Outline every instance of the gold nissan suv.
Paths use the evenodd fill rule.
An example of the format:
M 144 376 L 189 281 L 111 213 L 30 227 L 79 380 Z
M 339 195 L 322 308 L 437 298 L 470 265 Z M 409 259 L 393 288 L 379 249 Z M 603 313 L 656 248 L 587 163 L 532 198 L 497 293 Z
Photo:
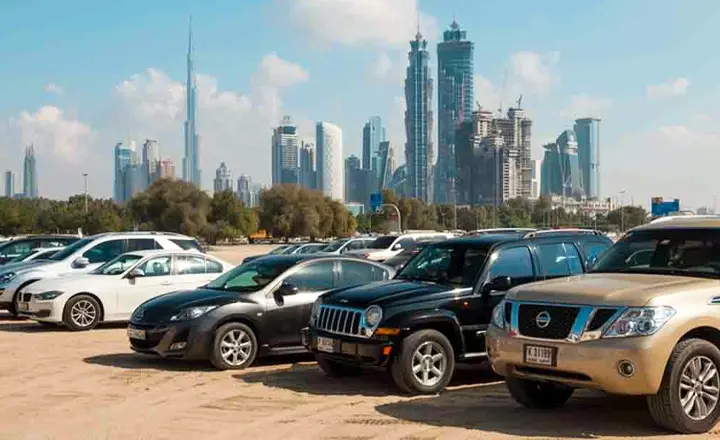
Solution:
M 529 408 L 556 408 L 565 404 L 576 388 L 592 388 L 615 394 L 646 396 L 649 411 L 657 424 L 667 429 L 683 433 L 701 433 L 712 429 L 720 417 L 720 217 L 687 216 L 662 218 L 629 231 L 598 260 L 587 274 L 538 282 L 513 288 L 494 310 L 487 334 L 488 353 L 494 370 L 506 378 L 507 387 L 515 400 Z

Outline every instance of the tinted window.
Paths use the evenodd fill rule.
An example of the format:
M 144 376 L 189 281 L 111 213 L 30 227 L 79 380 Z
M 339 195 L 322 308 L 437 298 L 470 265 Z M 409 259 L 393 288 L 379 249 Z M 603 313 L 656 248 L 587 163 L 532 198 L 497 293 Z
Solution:
M 300 291 L 310 292 L 315 291 L 322 291 L 331 289 L 334 285 L 334 274 L 333 269 L 334 263 L 326 261 L 311 264 L 304 267 L 294 274 L 286 279 L 286 282 L 297 286 Z
M 606 243 L 596 242 L 586 242 L 581 244 L 582 246 L 586 262 L 589 267 L 596 263 L 600 256 L 608 249 L 610 245 Z
M 491 280 L 497 277 L 511 277 L 513 285 L 533 281 L 535 277 L 533 267 L 531 255 L 529 249 L 525 246 L 506 248 L 492 254 L 489 265 L 488 279 Z
M 564 244 L 560 243 L 555 243 L 551 244 L 539 244 L 537 247 L 543 277 L 562 277 L 571 275 L 571 264 Z M 578 257 L 577 252 L 575 252 L 574 258 Z M 571 253 L 570 258 L 573 257 Z
M 128 239 L 126 252 L 138 251 L 143 250 L 150 250 L 157 249 L 161 248 L 154 239 L 139 239 L 131 238 L 133 239 Z
M 176 256 L 177 272 L 180 275 L 206 274 L 205 262 L 206 261 L 203 257 L 199 256 L 195 256 L 179 255 L 181 256 Z
M 72 255 L 87 245 L 88 245 L 96 239 L 89 237 L 75 242 L 52 256 L 50 259 L 56 261 L 60 261 L 64 260 Z
M 341 269 L 339 279 L 335 287 L 340 288 L 363 284 L 376 281 L 380 281 L 389 279 L 389 275 L 388 271 L 375 265 L 361 262 L 349 261 L 341 261 L 340 264 Z
M 92 272 L 93 274 L 100 275 L 119 275 L 123 273 L 143 258 L 141 256 L 132 254 L 124 254 L 102 265 Z
M 397 238 L 397 236 L 382 236 L 384 237 L 379 237 L 367 246 L 372 249 L 387 249 Z
M 112 240 L 106 241 L 95 246 L 84 253 L 83 256 L 89 260 L 90 264 L 106 262 L 116 257 L 124 252 L 125 240 L 123 239 L 118 239 L 116 240 Z
M 284 262 L 255 260 L 241 265 L 226 273 L 220 276 L 205 287 L 218 290 L 226 290 L 242 292 L 252 292 L 260 290 L 271 282 L 293 265 L 295 262 Z
M 169 241 L 176 245 L 184 250 L 196 250 L 204 253 L 204 250 L 200 244 L 196 240 L 186 239 L 170 239 Z
M 437 244 L 428 246 L 412 259 L 408 263 L 395 278 L 400 279 L 405 279 L 421 281 L 427 281 L 466 287 L 472 286 L 474 279 L 482 267 L 487 255 L 487 249 L 471 247 L 460 245 L 443 245 Z
M 569 243 L 564 243 L 563 245 L 566 253 L 568 266 L 572 275 L 582 274 L 584 272 L 583 267 L 582 261 L 579 253 L 577 249 L 573 244 Z
M 206 267 L 207 273 L 222 273 L 223 271 L 223 265 L 213 260 L 207 259 L 206 260 Z
M 50 248 L 63 247 L 73 242 L 77 241 L 77 239 L 65 238 L 53 238 L 51 239 L 43 239 L 40 244 L 40 247 L 45 248 Z
M 171 266 L 172 256 L 159 256 L 151 258 L 137 268 L 141 269 L 144 273 L 144 277 L 166 276 L 171 274 Z
M 38 241 L 32 240 L 20 240 L 12 244 L 12 242 L 4 246 L 0 250 L 0 257 L 5 258 L 12 258 L 25 255 L 29 253 L 33 250 L 39 246 Z
M 344 251 L 357 250 L 366 248 L 365 247 L 365 243 L 360 240 L 356 240 L 351 242 L 344 248 Z
M 413 247 L 415 244 L 415 239 L 411 238 L 402 238 L 404 239 L 400 239 L 397 243 L 400 247 L 400 249 L 407 249 Z
M 344 244 L 348 242 L 349 239 L 340 239 L 334 241 L 330 243 L 326 249 L 323 251 L 328 252 L 334 252 L 340 249 Z

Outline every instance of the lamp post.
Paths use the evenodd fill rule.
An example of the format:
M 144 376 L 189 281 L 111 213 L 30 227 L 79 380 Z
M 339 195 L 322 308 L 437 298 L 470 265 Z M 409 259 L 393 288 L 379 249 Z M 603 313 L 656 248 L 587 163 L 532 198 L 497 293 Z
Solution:
M 88 211 L 88 175 L 87 173 L 83 173 L 84 183 L 84 210 L 86 214 Z
M 394 208 L 397 214 L 398 218 L 398 234 L 402 234 L 402 229 L 401 216 L 399 208 L 396 205 L 392 204 L 383 204 L 382 207 L 390 207 Z
M 624 233 L 624 214 L 623 197 L 626 192 L 624 189 L 618 192 L 618 200 L 620 207 L 620 214 L 621 218 L 620 231 Z

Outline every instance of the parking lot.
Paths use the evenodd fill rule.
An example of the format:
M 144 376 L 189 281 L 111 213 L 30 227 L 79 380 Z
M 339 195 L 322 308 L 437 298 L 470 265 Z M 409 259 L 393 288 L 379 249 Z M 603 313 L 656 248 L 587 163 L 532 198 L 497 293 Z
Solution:
M 503 383 L 483 365 L 461 368 L 448 390 L 440 396 L 410 398 L 397 394 L 388 378 L 375 374 L 347 379 L 327 379 L 308 356 L 277 358 L 240 372 L 217 372 L 204 363 L 185 363 L 135 355 L 129 349 L 124 326 L 105 326 L 89 332 L 71 333 L 61 329 L 47 329 L 30 321 L 14 320 L 0 313 L 0 439 L 233 439 L 237 438 L 284 439 L 490 439 L 513 438 L 553 439 L 602 438 L 708 438 L 720 436 L 720 431 L 697 437 L 668 436 L 656 429 L 644 410 L 644 400 L 611 397 L 582 391 L 563 409 L 548 413 L 526 411 L 509 398 Z M 266 247 L 247 246 L 217 250 L 214 254 L 235 264 L 247 255 L 267 251 Z

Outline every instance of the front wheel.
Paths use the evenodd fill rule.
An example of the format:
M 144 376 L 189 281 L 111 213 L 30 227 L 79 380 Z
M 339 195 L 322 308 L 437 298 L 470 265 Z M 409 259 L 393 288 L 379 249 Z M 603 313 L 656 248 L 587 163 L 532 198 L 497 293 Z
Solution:
M 63 322 L 70 331 L 84 331 L 93 329 L 99 324 L 101 317 L 101 309 L 99 304 L 96 299 L 88 295 L 77 295 L 69 300 L 65 306 L 63 314 Z
M 720 395 L 720 350 L 713 344 L 703 339 L 689 339 L 681 342 L 674 348 L 667 364 L 661 385 L 657 394 L 647 398 L 649 412 L 658 425 L 670 430 L 685 434 L 704 433 L 713 428 L 720 419 L 720 406 L 718 402 Z
M 437 330 L 426 329 L 413 332 L 401 342 L 401 348 L 392 362 L 390 372 L 394 382 L 399 389 L 409 394 L 435 394 L 443 390 L 451 380 L 455 366 L 454 351 L 452 345 L 446 336 Z
M 519 403 L 528 408 L 535 409 L 553 409 L 563 406 L 570 398 L 574 391 L 572 388 L 557 384 L 524 379 L 512 376 L 506 377 L 506 385 L 512 397 Z
M 221 370 L 234 370 L 243 369 L 251 365 L 254 361 L 257 355 L 258 345 L 257 337 L 251 328 L 243 323 L 233 322 L 224 325 L 217 329 L 215 333 L 211 363 L 217 368 Z

